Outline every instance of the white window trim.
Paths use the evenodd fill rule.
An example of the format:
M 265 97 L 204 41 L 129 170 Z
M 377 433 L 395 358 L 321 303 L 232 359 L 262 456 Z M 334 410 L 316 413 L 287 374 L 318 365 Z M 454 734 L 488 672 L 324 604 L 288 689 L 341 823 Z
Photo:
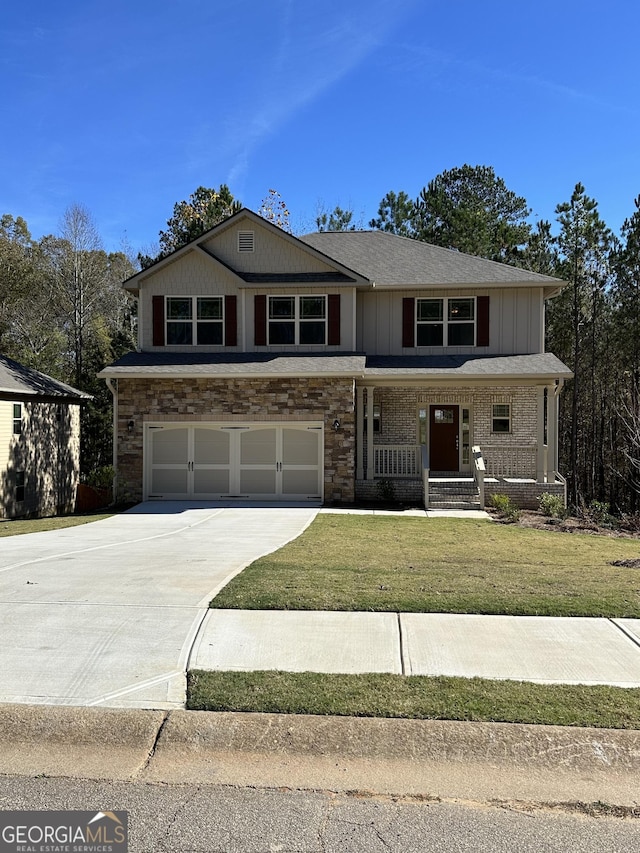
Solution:
M 311 293 L 307 294 L 294 294 L 279 293 L 267 295 L 267 346 L 326 346 L 328 338 L 328 298 L 326 294 Z M 324 323 L 324 339 L 322 343 L 310 344 L 300 344 L 300 326 L 308 322 Z M 294 323 L 294 343 L 290 344 L 279 344 L 271 341 L 270 331 L 272 323 Z M 270 309 L 271 299 L 282 298 L 294 298 L 294 317 L 290 318 L 281 318 L 271 319 L 270 314 Z M 324 300 L 324 318 L 314 318 L 302 319 L 300 315 L 300 308 L 301 300 L 305 298 L 320 298 Z
M 214 346 L 224 346 L 225 342 L 225 300 L 223 295 L 212 295 L 210 296 L 202 294 L 194 296 L 172 294 L 165 297 L 165 345 L 170 347 L 177 346 L 193 346 L 197 347 Z M 203 323 L 220 324 L 222 332 L 221 340 L 221 344 L 197 343 L 197 325 L 199 322 Z M 221 306 L 221 318 L 213 320 L 198 320 L 197 313 L 197 304 L 198 299 L 216 299 L 220 300 Z M 186 325 L 190 323 L 192 328 L 192 344 L 172 344 L 168 343 L 169 335 L 169 323 L 182 323 Z M 169 299 L 192 300 L 191 319 L 174 319 L 169 317 Z
M 22 434 L 23 430 L 23 407 L 22 403 L 13 403 L 13 419 L 12 431 L 13 435 L 18 435 Z M 19 411 L 19 414 L 16 414 L 16 407 Z
M 476 347 L 478 330 L 477 321 L 477 297 L 473 296 L 429 297 L 416 297 L 415 320 L 416 327 L 415 332 L 415 340 L 417 348 L 440 347 Z M 418 330 L 421 325 L 439 325 L 441 321 L 423 321 L 419 320 L 418 302 L 427 300 L 432 301 L 442 301 L 442 309 L 443 343 L 440 345 L 418 344 Z M 449 301 L 461 299 L 469 299 L 473 301 L 474 313 L 473 321 L 469 320 L 463 320 L 457 321 L 448 319 L 448 311 Z M 473 344 L 448 344 L 449 330 L 449 325 L 469 324 L 473 322 Z
M 502 435 L 512 434 L 513 416 L 512 404 L 509 402 L 500 402 L 496 403 L 492 403 L 491 416 L 491 434 Z M 495 421 L 504 421 L 508 421 L 508 430 L 495 430 Z M 508 410 L 508 415 L 496 415 L 495 410 L 497 406 L 505 406 Z

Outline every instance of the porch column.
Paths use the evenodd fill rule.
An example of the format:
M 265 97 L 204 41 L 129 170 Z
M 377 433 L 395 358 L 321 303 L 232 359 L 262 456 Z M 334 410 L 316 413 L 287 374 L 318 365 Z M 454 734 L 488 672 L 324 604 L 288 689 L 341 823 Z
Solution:
M 539 483 L 544 482 L 547 472 L 547 463 L 544 436 L 544 398 L 545 386 L 537 386 L 537 467 L 536 478 Z
M 372 480 L 375 478 L 374 461 L 374 386 L 367 386 L 367 463 L 366 480 Z
M 547 438 L 549 451 L 548 452 L 548 470 L 547 474 L 548 482 L 553 483 L 556 479 L 556 475 L 558 464 L 558 396 L 559 388 L 553 385 L 547 387 Z
M 364 420 L 364 388 L 359 385 L 356 388 L 356 477 L 358 481 L 364 479 L 364 432 L 363 428 Z

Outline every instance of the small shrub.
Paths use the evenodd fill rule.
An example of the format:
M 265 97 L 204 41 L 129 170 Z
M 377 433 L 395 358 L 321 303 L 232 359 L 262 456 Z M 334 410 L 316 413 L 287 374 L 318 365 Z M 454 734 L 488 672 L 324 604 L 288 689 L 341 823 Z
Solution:
M 491 504 L 505 521 L 512 522 L 516 522 L 520 517 L 520 510 L 515 506 L 507 495 L 501 494 L 493 494 L 491 497 Z
M 623 514 L 620 521 L 620 526 L 626 530 L 636 533 L 640 533 L 640 512 Z
M 538 498 L 539 502 L 539 509 L 542 514 L 548 517 L 562 519 L 567 515 L 567 511 L 564 505 L 564 500 L 559 496 L 548 493 L 544 493 Z
M 615 525 L 615 518 L 610 514 L 610 503 L 596 500 L 592 500 L 588 506 L 583 511 L 584 517 L 593 523 L 599 526 L 610 527 Z
M 85 480 L 86 484 L 98 488 L 111 488 L 112 486 L 115 472 L 113 466 L 105 466 L 92 470 Z

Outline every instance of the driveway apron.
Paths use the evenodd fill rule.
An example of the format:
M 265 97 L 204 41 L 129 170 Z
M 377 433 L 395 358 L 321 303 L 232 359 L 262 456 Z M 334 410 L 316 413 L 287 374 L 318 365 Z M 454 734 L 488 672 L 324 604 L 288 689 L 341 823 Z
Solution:
M 187 668 L 190 652 L 211 598 L 236 574 L 259 556 L 272 552 L 299 535 L 314 518 L 318 508 L 306 505 L 148 502 L 108 519 L 63 530 L 0 539 L 0 702 L 94 705 L 172 709 L 184 706 Z

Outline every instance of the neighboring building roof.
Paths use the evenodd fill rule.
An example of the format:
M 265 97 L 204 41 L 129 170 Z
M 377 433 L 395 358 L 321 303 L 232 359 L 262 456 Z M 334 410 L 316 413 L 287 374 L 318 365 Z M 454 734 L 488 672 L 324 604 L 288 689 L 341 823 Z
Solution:
M 91 399 L 91 395 L 87 394 L 36 370 L 25 366 L 3 355 L 0 355 L 0 394 L 5 397 L 9 396 L 17 398 L 24 397 L 33 397 L 62 398 L 79 401 Z
M 511 286 L 516 285 L 541 286 L 555 291 L 564 285 L 560 280 L 533 272 L 381 231 L 346 231 L 342 232 L 318 232 L 299 237 L 301 241 L 367 278 L 376 286 L 391 287 L 460 285 Z
M 306 354 L 253 353 L 231 354 L 182 353 L 177 354 L 140 352 L 128 354 L 102 371 L 98 376 L 116 378 L 280 378 L 320 376 L 349 376 L 361 379 L 377 379 L 448 378 L 460 380 L 483 379 L 570 378 L 573 374 L 558 358 L 550 353 L 527 355 L 477 357 L 471 356 L 366 356 L 360 353 Z
M 474 379 L 509 379 L 545 377 L 555 377 L 569 380 L 573 375 L 572 371 L 552 353 L 539 354 L 482 356 L 462 355 L 412 356 L 371 356 L 366 359 L 365 375 L 367 379 L 377 377 L 395 379 L 399 377 Z
M 133 352 L 126 355 L 99 373 L 99 377 L 126 378 L 161 377 L 204 378 L 256 378 L 311 376 L 354 376 L 363 374 L 365 363 L 364 354 L 348 353 L 317 354 L 313 353 L 247 353 L 218 354 L 206 353 L 165 353 Z

